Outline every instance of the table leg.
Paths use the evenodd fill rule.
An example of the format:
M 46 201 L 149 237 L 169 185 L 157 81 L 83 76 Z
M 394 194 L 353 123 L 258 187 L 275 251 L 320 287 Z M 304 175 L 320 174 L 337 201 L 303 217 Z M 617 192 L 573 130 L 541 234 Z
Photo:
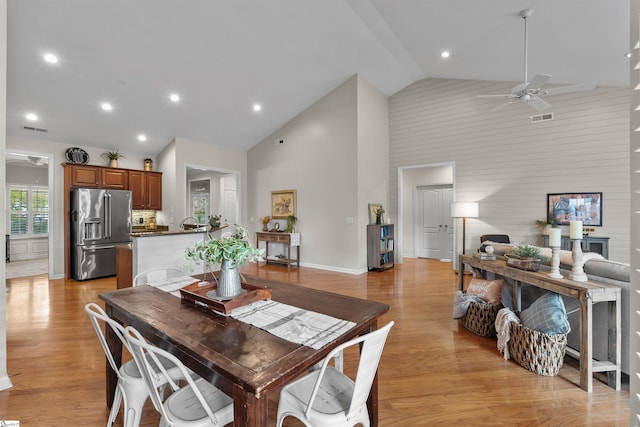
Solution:
M 369 396 L 367 400 L 367 407 L 369 415 L 371 427 L 377 427 L 379 422 L 378 411 L 378 375 L 376 372 L 372 385 Z
M 592 338 L 593 334 L 592 327 L 592 301 L 586 293 L 582 292 L 579 297 L 580 309 L 580 387 L 590 394 L 593 390 L 593 343 Z
M 244 390 L 238 385 L 234 383 L 233 390 L 234 420 L 233 427 L 258 427 L 267 426 L 268 420 L 268 397 L 263 394 L 259 399 L 251 393 Z
M 514 310 L 514 312 L 519 312 L 522 310 L 521 303 L 521 291 L 520 282 L 517 280 L 513 280 L 512 291 L 512 299 Z
M 608 372 L 608 385 L 616 390 L 621 390 L 621 309 L 618 297 L 615 300 L 607 302 L 608 306 L 608 361 L 615 361 L 616 368 L 615 371 Z

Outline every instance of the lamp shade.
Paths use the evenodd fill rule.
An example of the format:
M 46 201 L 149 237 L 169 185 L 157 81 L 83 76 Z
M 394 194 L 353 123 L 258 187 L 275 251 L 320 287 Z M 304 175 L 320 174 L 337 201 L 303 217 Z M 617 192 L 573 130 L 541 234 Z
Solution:
M 458 218 L 475 218 L 479 216 L 479 204 L 476 202 L 452 202 L 451 205 L 451 217 Z

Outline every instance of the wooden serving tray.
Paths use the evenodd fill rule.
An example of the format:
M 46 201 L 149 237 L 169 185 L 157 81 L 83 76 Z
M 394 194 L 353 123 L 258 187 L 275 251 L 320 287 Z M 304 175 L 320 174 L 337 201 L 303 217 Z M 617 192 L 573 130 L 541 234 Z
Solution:
M 226 315 L 230 314 L 233 309 L 261 300 L 270 300 L 272 292 L 270 289 L 243 283 L 241 285 L 246 292 L 230 300 L 222 301 L 210 298 L 206 296 L 209 291 L 217 289 L 217 284 L 214 282 L 208 282 L 203 286 L 199 284 L 203 282 L 198 282 L 186 286 L 180 289 L 181 297 L 183 301 L 197 303 L 201 303 L 205 305 L 210 309 Z

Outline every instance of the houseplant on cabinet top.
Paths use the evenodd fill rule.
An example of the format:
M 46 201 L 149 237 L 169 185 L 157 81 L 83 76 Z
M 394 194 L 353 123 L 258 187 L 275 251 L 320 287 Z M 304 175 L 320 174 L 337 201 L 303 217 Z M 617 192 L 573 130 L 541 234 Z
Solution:
M 559 227 L 559 224 L 557 220 L 554 215 L 549 215 L 546 220 L 536 220 L 535 222 L 536 226 L 542 234 L 546 232 L 548 234 L 548 227 L 555 228 Z
M 109 160 L 109 167 L 118 167 L 118 161 L 120 158 L 124 158 L 124 154 L 120 153 L 118 149 L 113 149 L 115 150 L 110 150 L 105 152 L 101 154 L 101 158 L 102 157 Z
M 235 233 L 227 232 L 217 239 L 211 238 L 205 241 L 197 242 L 186 250 L 186 258 L 190 260 L 204 262 L 209 269 L 214 264 L 221 264 L 217 290 L 215 291 L 216 295 L 207 295 L 208 297 L 223 300 L 231 299 L 243 293 L 240 279 L 239 266 L 247 261 L 252 262 L 264 261 L 261 255 L 263 250 L 255 248 L 250 243 L 247 232 L 244 228 L 234 223 Z

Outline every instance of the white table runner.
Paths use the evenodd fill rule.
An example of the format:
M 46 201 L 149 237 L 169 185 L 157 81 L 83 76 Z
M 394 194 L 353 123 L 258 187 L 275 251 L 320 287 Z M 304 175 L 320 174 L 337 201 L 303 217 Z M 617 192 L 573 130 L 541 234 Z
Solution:
M 234 309 L 229 316 L 264 330 L 274 335 L 289 341 L 317 349 L 321 348 L 355 326 L 357 323 L 335 318 L 330 316 L 274 301 L 269 300 L 265 301 L 258 301 L 248 305 Z
M 180 289 L 195 282 L 200 281 L 194 277 L 188 276 L 182 276 L 174 277 L 169 279 L 165 278 L 154 278 L 151 274 L 148 277 L 148 285 L 159 289 L 165 292 L 171 293 L 173 296 L 181 297 L 180 293 Z

